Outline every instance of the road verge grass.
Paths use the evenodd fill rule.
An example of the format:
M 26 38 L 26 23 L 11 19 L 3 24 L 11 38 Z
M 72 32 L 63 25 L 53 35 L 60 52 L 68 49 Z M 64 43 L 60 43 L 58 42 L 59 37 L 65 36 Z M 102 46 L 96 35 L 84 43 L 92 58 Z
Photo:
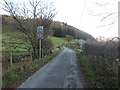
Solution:
M 13 66 L 8 68 L 6 72 L 3 76 L 2 79 L 3 77 L 3 82 L 2 80 L 3 84 L 3 88 L 7 88 L 5 87 L 9 88 L 10 87 L 14 88 L 15 87 L 26 79 L 30 76 L 35 72 L 45 65 L 46 64 L 55 57 L 62 51 L 62 49 L 54 52 L 50 55 L 43 58 L 39 60 L 35 60 L 33 61 L 29 60 L 26 62 L 19 63 L 14 65 Z
M 78 65 L 79 63 L 84 73 L 86 84 L 87 87 L 92 87 L 94 82 L 94 77 L 95 75 L 91 68 L 90 64 L 88 59 L 84 54 L 77 50 L 74 50 L 76 53 L 78 61 Z

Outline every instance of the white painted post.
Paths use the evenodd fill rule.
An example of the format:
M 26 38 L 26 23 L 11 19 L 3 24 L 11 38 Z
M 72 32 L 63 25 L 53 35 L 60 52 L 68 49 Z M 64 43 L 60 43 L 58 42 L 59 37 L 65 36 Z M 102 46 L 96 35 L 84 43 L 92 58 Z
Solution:
M 79 40 L 80 48 L 82 51 L 83 49 L 83 44 L 86 42 L 82 39 Z

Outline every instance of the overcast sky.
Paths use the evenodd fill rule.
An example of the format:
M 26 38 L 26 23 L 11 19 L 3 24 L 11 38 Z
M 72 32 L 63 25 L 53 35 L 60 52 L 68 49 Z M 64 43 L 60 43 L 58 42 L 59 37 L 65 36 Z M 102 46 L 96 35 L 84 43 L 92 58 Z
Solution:
M 57 12 L 56 18 L 55 16 L 54 20 L 55 20 L 67 23 L 69 25 L 71 25 L 90 34 L 95 37 L 99 36 L 108 37 L 113 37 L 118 35 L 118 21 L 117 14 L 114 14 L 107 18 L 106 18 L 102 21 L 101 21 L 103 17 L 107 16 L 108 14 L 105 13 L 113 13 L 118 12 L 118 1 L 120 1 L 120 0 L 51 0 L 49 1 L 53 1 Z M 115 23 L 111 25 L 106 25 L 109 24 L 115 20 Z M 18 2 L 21 0 L 16 0 L 16 2 Z M 0 10 L 1 11 L 0 13 L 4 13 Z
M 57 16 L 56 16 L 55 20 L 67 22 L 67 23 L 80 29 L 84 31 L 89 33 L 90 34 L 95 37 L 100 36 L 107 37 L 111 37 L 118 36 L 118 25 L 117 14 L 115 14 L 107 18 L 102 21 L 101 21 L 103 17 L 107 16 L 108 14 L 105 13 L 114 13 L 118 11 L 118 1 L 120 0 L 53 0 L 55 1 L 55 5 L 58 12 Z M 111 23 L 112 23 L 114 19 L 116 19 L 114 24 L 112 25 L 107 25 Z

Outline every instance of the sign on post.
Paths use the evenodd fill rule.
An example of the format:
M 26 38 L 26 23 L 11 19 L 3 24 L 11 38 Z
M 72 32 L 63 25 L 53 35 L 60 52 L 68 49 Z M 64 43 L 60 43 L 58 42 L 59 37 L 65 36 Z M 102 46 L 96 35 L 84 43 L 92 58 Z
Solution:
M 79 44 L 83 45 L 85 42 L 85 40 L 81 39 L 79 40 Z
M 79 41 L 81 51 L 83 49 L 83 45 L 85 42 L 85 40 L 81 39 Z
M 42 45 L 43 33 L 43 26 L 38 26 L 37 29 L 37 34 L 39 41 L 40 39 L 39 44 L 39 58 L 42 58 L 43 56 L 43 50 Z
M 37 29 L 37 35 L 39 39 L 43 39 L 43 26 L 38 26 Z

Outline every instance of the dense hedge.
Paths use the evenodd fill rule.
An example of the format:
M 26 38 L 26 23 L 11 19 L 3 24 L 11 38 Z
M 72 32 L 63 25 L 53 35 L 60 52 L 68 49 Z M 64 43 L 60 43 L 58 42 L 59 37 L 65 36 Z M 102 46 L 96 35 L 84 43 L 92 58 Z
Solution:
M 118 49 L 120 46 L 117 41 L 110 40 L 106 42 L 102 42 L 86 43 L 84 46 L 84 52 L 86 56 L 87 56 L 92 69 L 100 79 L 100 80 L 97 81 L 101 83 L 101 85 L 100 87 L 117 87 L 118 85 L 118 61 L 119 63 L 118 58 L 119 60 L 118 56 L 119 52 L 118 54 Z

